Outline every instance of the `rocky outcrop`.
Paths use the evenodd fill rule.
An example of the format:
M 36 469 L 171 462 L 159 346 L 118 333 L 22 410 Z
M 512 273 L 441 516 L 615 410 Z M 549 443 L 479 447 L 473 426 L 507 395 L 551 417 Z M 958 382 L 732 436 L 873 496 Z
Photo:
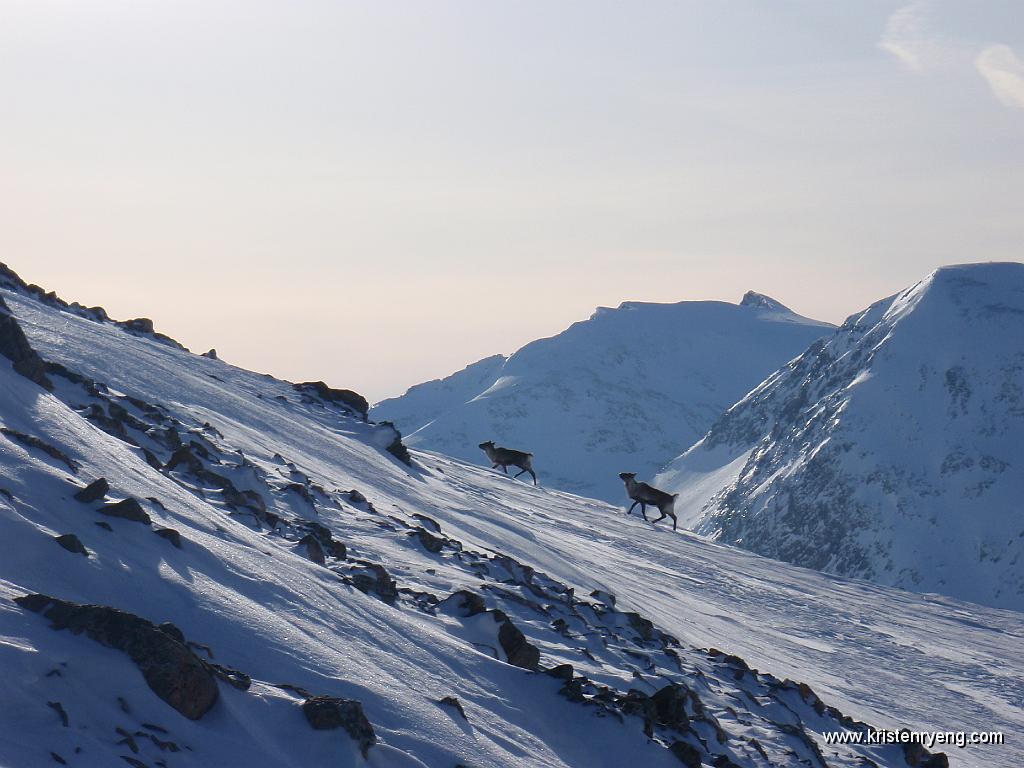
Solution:
M 364 758 L 370 747 L 376 743 L 376 737 L 373 727 L 366 717 L 360 702 L 355 700 L 324 696 L 315 696 L 306 699 L 302 706 L 302 711 L 310 725 L 317 730 L 344 729 L 359 746 Z
M 110 516 L 147 524 L 152 521 L 141 505 L 136 499 L 130 497 L 121 500 L 121 501 L 104 504 L 100 509 L 102 513 Z
M 369 409 L 369 403 L 363 396 L 351 390 L 330 388 L 324 381 L 315 381 L 292 384 L 295 390 L 308 395 L 318 397 L 322 400 L 333 403 L 339 404 L 356 413 L 365 419 Z
M 30 594 L 13 599 L 23 609 L 42 614 L 55 630 L 67 629 L 76 634 L 84 633 L 94 641 L 127 654 L 139 669 L 151 690 L 160 698 L 184 716 L 197 721 L 215 705 L 219 694 L 214 674 L 184 643 L 184 635 L 172 624 L 157 625 L 133 614 L 112 607 L 78 604 L 41 594 Z
M 540 659 L 539 649 L 528 641 L 522 631 L 517 628 L 503 611 L 495 610 L 493 614 L 496 621 L 500 623 L 498 638 L 500 644 L 506 655 L 508 663 L 532 671 L 536 670 Z
M 109 492 L 110 488 L 108 481 L 102 477 L 93 481 L 83 488 L 78 491 L 74 494 L 74 499 L 83 503 L 91 503 L 100 500 Z
M 10 428 L 2 427 L 0 433 L 9 438 L 20 443 L 25 447 L 39 450 L 51 457 L 64 463 L 68 468 L 77 473 L 79 466 L 77 462 L 72 459 L 61 450 L 37 437 Z
M 16 372 L 48 390 L 53 390 L 53 385 L 46 375 L 46 366 L 44 362 L 30 345 L 20 326 L 1 296 L 0 299 L 0 354 L 11 361 Z
M 89 553 L 77 536 L 73 534 L 62 534 L 53 538 L 61 547 L 70 552 L 88 557 Z

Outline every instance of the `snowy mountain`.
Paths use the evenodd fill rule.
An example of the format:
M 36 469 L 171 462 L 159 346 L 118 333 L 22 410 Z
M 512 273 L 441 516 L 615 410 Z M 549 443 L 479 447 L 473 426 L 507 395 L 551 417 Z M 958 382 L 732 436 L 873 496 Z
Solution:
M 371 411 L 374 418 L 393 421 L 411 446 L 436 451 L 478 464 L 487 463 L 477 444 L 490 439 L 503 446 L 532 452 L 542 485 L 619 503 L 625 496 L 618 472 L 633 471 L 645 478 L 699 438 L 724 409 L 834 326 L 800 317 L 769 297 L 750 292 L 739 305 L 711 301 L 668 304 L 627 302 L 615 309 L 599 308 L 589 320 L 577 323 L 556 336 L 532 342 L 508 358 L 490 357 L 444 379 L 414 386 L 403 396 L 378 403 Z
M 910 745 L 828 744 L 824 733 L 863 734 L 876 727 L 1006 732 L 1006 745 L 952 751 L 953 766 L 1019 764 L 1024 750 L 1011 735 L 1024 729 L 1024 618 L 1021 614 L 903 592 L 820 574 L 651 526 L 606 504 L 524 484 L 453 459 L 414 451 L 405 463 L 393 429 L 366 421 L 358 395 L 318 383 L 295 385 L 188 352 L 141 320 L 113 323 L 101 309 L 68 304 L 0 268 L 0 765 L 17 768 L 55 765 L 172 768 L 323 765 L 379 768 L 697 766 L 946 766 L 946 756 Z
M 904 292 L 874 304 L 767 379 L 717 421 L 705 437 L 660 474 L 657 482 L 682 494 L 676 509 L 691 528 L 715 539 L 807 567 L 922 592 L 935 592 L 994 606 L 1024 610 L 1024 331 L 1024 263 L 989 263 L 941 268 Z

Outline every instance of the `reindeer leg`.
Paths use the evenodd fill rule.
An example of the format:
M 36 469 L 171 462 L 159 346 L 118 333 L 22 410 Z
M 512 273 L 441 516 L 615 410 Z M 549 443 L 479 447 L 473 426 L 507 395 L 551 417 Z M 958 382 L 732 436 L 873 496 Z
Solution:
M 645 521 L 648 521 L 645 510 L 646 508 L 646 503 L 641 501 L 641 513 Z
M 515 479 L 527 471 L 526 469 L 522 469 L 520 472 L 513 476 L 513 479 Z
M 535 473 L 532 469 L 525 470 L 529 472 L 533 479 L 533 483 L 536 487 L 538 484 L 537 477 Z
M 634 501 L 632 505 L 627 512 L 627 516 L 631 514 L 633 510 L 639 503 L 639 501 Z

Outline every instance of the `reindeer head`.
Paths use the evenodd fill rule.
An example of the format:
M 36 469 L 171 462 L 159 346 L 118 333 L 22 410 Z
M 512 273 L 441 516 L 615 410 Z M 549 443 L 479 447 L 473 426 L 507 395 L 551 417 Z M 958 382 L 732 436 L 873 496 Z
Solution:
M 619 477 L 625 482 L 629 482 L 631 480 L 635 479 L 636 475 L 635 473 L 627 472 L 622 472 L 624 473 L 619 473 Z
M 495 443 L 492 441 L 489 441 L 479 444 L 479 448 L 485 451 L 491 450 L 495 448 Z

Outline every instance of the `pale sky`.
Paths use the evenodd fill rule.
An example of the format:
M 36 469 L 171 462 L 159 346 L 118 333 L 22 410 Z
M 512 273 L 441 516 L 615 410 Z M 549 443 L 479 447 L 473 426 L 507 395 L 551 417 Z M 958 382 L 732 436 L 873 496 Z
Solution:
M 563 328 L 601 306 L 628 300 L 738 299 L 748 288 L 770 294 L 801 313 L 834 322 L 949 262 L 1024 259 L 1024 2 L 841 1 L 567 2 L 264 0 L 0 0 L 0 262 L 70 300 L 102 305 L 116 318 L 143 316 L 197 352 L 214 346 L 227 361 L 294 380 L 323 379 L 376 400 Z

